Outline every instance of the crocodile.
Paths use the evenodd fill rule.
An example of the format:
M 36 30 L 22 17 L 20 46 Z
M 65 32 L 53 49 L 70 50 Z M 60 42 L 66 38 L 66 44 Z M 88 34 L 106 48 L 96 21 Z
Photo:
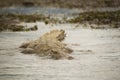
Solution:
M 36 40 L 25 43 L 24 43 L 19 47 L 24 49 L 23 50 L 22 53 L 30 54 L 34 53 L 40 56 L 49 56 L 53 59 L 68 59 L 70 60 L 74 58 L 71 56 L 70 55 L 71 52 L 72 54 L 73 50 L 67 47 L 67 44 L 61 42 L 65 39 L 66 35 L 64 30 L 53 30 L 51 31 L 46 33 L 38 39 Z

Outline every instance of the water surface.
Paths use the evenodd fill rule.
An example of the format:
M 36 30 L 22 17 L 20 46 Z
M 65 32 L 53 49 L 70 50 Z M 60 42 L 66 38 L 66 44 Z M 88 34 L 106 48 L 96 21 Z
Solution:
M 36 24 L 38 25 L 39 29 L 38 31 L 26 32 L 1 32 L 0 35 L 0 80 L 120 80 L 120 31 L 116 29 L 101 30 L 83 29 L 79 28 L 75 29 L 74 26 L 76 25 L 67 24 L 55 25 L 53 26 L 42 23 L 37 22 Z M 42 35 L 42 34 L 51 30 L 53 29 L 62 29 L 66 30 L 67 36 L 64 42 L 69 44 L 67 45 L 75 51 L 71 54 L 75 59 L 71 60 L 55 60 L 44 58 L 39 57 L 35 55 L 29 55 L 23 54 L 21 53 L 19 48 L 18 48 L 21 44 L 21 43 L 36 39 Z M 31 24 L 26 24 L 29 25 Z

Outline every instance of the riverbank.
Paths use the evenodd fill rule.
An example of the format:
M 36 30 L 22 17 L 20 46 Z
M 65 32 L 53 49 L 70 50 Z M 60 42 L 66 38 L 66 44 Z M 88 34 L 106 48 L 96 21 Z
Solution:
M 87 26 L 87 24 L 92 25 L 89 27 L 98 29 L 101 28 L 101 29 L 104 28 L 103 29 L 108 27 L 104 27 L 105 26 L 102 27 L 101 25 L 109 25 L 110 27 L 107 28 L 111 28 L 120 28 L 120 10 L 116 11 L 110 12 L 105 11 L 107 12 L 103 12 L 93 11 L 81 13 L 80 12 L 78 16 L 71 19 L 67 20 L 67 22 L 72 23 L 76 23 L 83 24 Z M 98 26 L 93 26 L 93 24 L 98 25 Z M 99 24 L 101 26 L 100 28 L 99 26 Z
M 61 16 L 61 17 L 56 14 L 56 17 L 55 15 L 51 15 L 37 14 L 18 14 L 12 13 L 0 14 L 0 31 L 8 30 L 15 31 L 29 31 L 29 29 L 25 29 L 25 30 L 23 29 L 27 26 L 23 25 L 25 26 L 21 25 L 17 25 L 23 22 L 26 23 L 28 23 L 43 22 L 47 25 L 48 24 L 53 24 L 51 25 L 58 24 L 62 24 L 66 23 L 71 24 L 76 24 L 75 28 L 80 27 L 86 28 L 97 29 L 103 29 L 116 28 L 120 28 L 120 10 L 116 10 L 118 11 L 108 11 L 110 12 L 106 11 L 102 12 L 97 11 L 83 12 L 84 13 L 71 14 L 71 16 Z M 33 30 L 37 30 L 37 28 L 36 28 Z M 38 26 L 34 26 L 32 27 L 36 27 Z
M 11 31 L 24 31 L 37 30 L 37 26 L 35 24 L 32 28 L 28 28 L 26 27 L 30 27 L 25 25 L 20 25 L 20 23 L 24 23 L 22 22 L 27 23 L 34 23 L 38 21 L 45 22 L 45 24 L 54 23 L 54 24 L 58 22 L 58 19 L 52 18 L 50 18 L 50 16 L 39 15 L 33 14 L 28 15 L 20 14 L 1 14 L 0 17 L 1 17 L 0 20 L 0 31 L 10 30 Z

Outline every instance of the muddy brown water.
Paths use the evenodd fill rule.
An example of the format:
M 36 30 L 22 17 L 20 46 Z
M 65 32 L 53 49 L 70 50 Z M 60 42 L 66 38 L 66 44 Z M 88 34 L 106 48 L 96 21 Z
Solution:
M 0 80 L 120 80 L 120 30 L 116 29 L 99 30 L 85 29 L 78 28 L 76 29 L 73 28 L 74 25 L 66 24 L 56 25 L 52 27 L 49 25 L 44 25 L 44 23 L 36 23 L 39 27 L 39 31 L 25 32 L 1 32 L 0 35 Z M 21 43 L 36 39 L 44 33 L 56 28 L 58 29 L 62 29 L 66 30 L 67 36 L 64 42 L 68 44 L 68 46 L 74 50 L 74 51 L 71 55 L 76 59 L 70 60 L 54 60 L 46 58 L 47 57 L 42 58 L 37 56 L 33 54 L 32 55 L 28 55 L 20 53 L 20 49 L 17 47 L 19 47 Z M 29 24 L 27 25 L 32 25 L 30 24 Z

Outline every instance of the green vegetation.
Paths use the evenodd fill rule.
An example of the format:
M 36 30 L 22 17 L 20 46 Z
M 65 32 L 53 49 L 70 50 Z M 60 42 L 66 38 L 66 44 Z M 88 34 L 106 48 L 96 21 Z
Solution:
M 114 12 L 88 12 L 80 13 L 79 16 L 76 17 L 68 20 L 67 22 L 74 23 L 79 23 L 83 24 L 87 22 L 87 23 L 91 24 L 104 25 L 113 25 L 114 28 L 116 28 L 120 27 L 120 11 L 116 11 Z
M 59 22 L 59 19 L 55 18 L 53 18 L 50 16 L 45 16 L 41 14 L 37 15 L 39 14 L 36 14 L 25 15 L 21 14 L 12 14 L 8 13 L 10 14 L 0 14 L 0 20 L 3 20 L 8 19 L 14 21 L 14 20 L 18 20 L 20 22 L 31 22 L 42 21 L 46 23 L 46 24 L 51 23 L 55 23 Z
M 16 31 L 24 31 L 24 26 L 18 26 L 14 25 L 10 27 L 7 29 L 15 32 Z
M 22 31 L 34 31 L 38 30 L 38 28 L 36 24 L 35 26 L 34 26 L 30 28 L 26 28 Z
M 8 30 L 15 31 L 30 31 L 37 30 L 37 26 L 32 27 L 34 28 L 25 29 L 25 27 L 23 26 L 19 26 L 15 24 L 18 24 L 20 22 L 32 22 L 41 21 L 45 22 L 45 24 L 53 23 L 52 24 L 67 22 L 70 23 L 88 24 L 90 24 L 90 27 L 96 29 L 103 29 L 107 26 L 103 27 L 105 26 L 99 26 L 100 25 L 109 25 L 111 29 L 112 28 L 120 28 L 120 11 L 115 11 L 113 12 L 88 12 L 80 13 L 78 16 L 71 19 L 66 19 L 68 18 L 64 17 L 63 20 L 60 20 L 56 18 L 50 17 L 52 16 L 48 16 L 33 14 L 29 15 L 15 14 L 1 14 L 0 17 L 0 31 Z M 97 27 L 91 24 L 95 24 L 98 25 Z M 86 24 L 85 27 L 87 26 Z
M 5 31 L 6 30 L 15 32 L 18 31 L 33 31 L 38 30 L 38 27 L 36 25 L 30 28 L 25 28 L 25 26 L 19 25 L 11 25 L 11 24 L 7 26 L 0 26 L 0 31 Z
M 22 26 L 15 25 L 18 24 L 20 22 L 31 22 L 42 21 L 46 23 L 44 24 L 48 24 L 51 23 L 55 24 L 61 21 L 58 21 L 60 20 L 56 18 L 52 18 L 49 16 L 40 15 L 34 14 L 28 15 L 16 14 L 1 14 L 0 17 L 0 31 L 8 30 L 15 31 L 32 31 L 30 30 L 34 31 L 32 30 L 37 30 L 37 26 L 35 26 L 32 28 L 23 29 L 26 27 Z
M 24 22 L 32 22 L 41 21 L 45 19 L 46 17 L 40 14 L 40 15 L 33 14 L 29 15 L 15 14 L 2 14 L 0 15 L 1 19 L 5 19 L 8 18 L 12 20 L 18 20 Z

